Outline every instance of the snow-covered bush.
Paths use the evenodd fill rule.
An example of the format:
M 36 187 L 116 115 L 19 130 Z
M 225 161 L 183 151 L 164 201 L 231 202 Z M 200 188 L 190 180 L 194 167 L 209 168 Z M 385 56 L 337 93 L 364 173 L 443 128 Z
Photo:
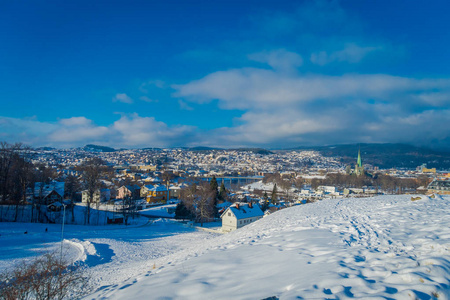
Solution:
M 30 262 L 22 262 L 9 271 L 5 271 L 1 274 L 0 289 L 0 300 L 25 299 L 34 299 L 38 300 L 51 299 L 78 299 L 90 292 L 89 283 L 89 277 L 83 268 L 72 266 L 68 266 L 54 254 L 47 254 Z

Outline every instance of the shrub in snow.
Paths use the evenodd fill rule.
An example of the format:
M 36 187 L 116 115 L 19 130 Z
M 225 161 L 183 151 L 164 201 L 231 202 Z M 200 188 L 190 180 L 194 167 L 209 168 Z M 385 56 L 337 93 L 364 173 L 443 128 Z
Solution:
M 0 300 L 25 299 L 78 299 L 90 292 L 89 284 L 89 277 L 83 268 L 72 266 L 68 266 L 54 254 L 47 254 L 30 262 L 23 262 L 19 264 L 11 270 L 5 271 L 1 274 L 0 289 Z

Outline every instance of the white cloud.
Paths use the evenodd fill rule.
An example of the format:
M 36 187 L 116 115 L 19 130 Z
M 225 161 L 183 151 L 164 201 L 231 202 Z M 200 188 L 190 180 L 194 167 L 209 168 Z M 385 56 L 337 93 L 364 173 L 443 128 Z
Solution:
M 113 102 L 119 102 L 126 103 L 130 104 L 133 103 L 133 99 L 128 96 L 127 94 L 123 93 L 117 93 L 113 98 Z
M 92 124 L 92 121 L 84 117 L 74 117 L 66 119 L 62 119 L 58 122 L 61 124 L 65 126 L 88 126 Z
M 139 99 L 145 102 L 151 103 L 154 102 L 158 102 L 158 100 L 150 99 L 149 97 L 145 96 L 141 96 Z
M 117 145 L 126 145 L 135 147 L 146 146 L 158 147 L 178 145 L 178 146 L 187 142 L 194 132 L 195 128 L 190 126 L 178 126 L 170 127 L 165 123 L 157 121 L 152 117 L 140 117 L 137 113 L 123 116 L 111 126 Z
M 290 71 L 295 70 L 295 68 L 299 67 L 303 64 L 303 60 L 301 56 L 297 53 L 288 51 L 284 49 L 280 49 L 276 50 L 270 51 L 265 51 L 257 53 L 251 54 L 248 56 L 250 60 L 252 60 L 263 63 L 266 63 L 274 69 L 282 71 Z
M 396 93 L 414 93 L 439 89 L 449 89 L 450 79 L 416 79 L 380 74 L 365 75 L 351 74 L 339 76 L 312 75 L 298 76 L 290 76 L 274 71 L 248 68 L 217 72 L 213 73 L 203 78 L 184 85 L 173 85 L 176 91 L 175 96 L 184 98 L 197 102 L 202 103 L 217 99 L 223 108 L 234 109 L 271 109 L 275 106 L 300 104 L 321 99 L 329 101 L 345 98 L 383 98 L 396 95 Z
M 333 62 L 337 62 L 358 63 L 366 56 L 371 52 L 378 51 L 384 49 L 380 46 L 361 47 L 354 43 L 348 43 L 344 49 L 330 53 L 323 51 L 312 53 L 310 59 L 312 63 L 322 66 Z
M 92 121 L 84 117 L 72 117 L 72 118 L 60 120 L 56 129 L 51 133 L 46 136 L 46 137 L 50 143 L 59 143 L 67 145 L 68 144 L 76 143 L 80 141 L 93 142 L 101 141 L 107 136 L 108 132 L 108 128 L 103 126 L 99 126 L 95 125 Z
M 439 124 L 446 116 L 450 120 L 450 111 L 440 109 L 449 101 L 450 87 L 450 79 L 419 79 L 379 74 L 347 74 L 340 76 L 286 74 L 280 71 L 249 68 L 244 68 L 212 73 L 199 80 L 182 85 L 174 86 L 177 96 L 193 102 L 203 103 L 217 99 L 220 107 L 228 109 L 239 109 L 244 111 L 243 115 L 235 120 L 237 126 L 221 128 L 208 133 L 212 146 L 273 145 L 323 144 L 353 142 L 371 142 L 398 141 L 414 143 L 446 138 L 450 135 L 447 129 Z M 428 111 L 435 111 L 436 120 L 432 120 Z M 434 125 L 426 126 L 421 120 L 422 118 Z M 415 130 L 416 126 L 419 126 L 425 130 Z
M 31 120 L 0 117 L 0 137 L 4 140 L 12 142 L 20 141 L 35 146 L 47 146 L 68 147 L 81 146 L 90 143 L 94 143 L 116 147 L 155 147 L 178 146 L 191 142 L 192 135 L 195 135 L 195 128 L 190 126 L 169 126 L 165 123 L 156 121 L 153 117 L 141 117 L 136 113 L 134 114 L 121 116 L 119 120 L 108 126 L 98 126 L 93 121 L 83 117 L 75 117 L 67 119 L 62 119 L 55 123 L 41 122 L 35 119 Z

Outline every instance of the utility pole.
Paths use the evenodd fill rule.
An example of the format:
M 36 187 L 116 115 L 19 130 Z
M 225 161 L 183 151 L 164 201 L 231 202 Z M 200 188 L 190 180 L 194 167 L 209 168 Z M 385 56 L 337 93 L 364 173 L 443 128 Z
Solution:
M 64 228 L 65 218 L 65 210 L 66 206 L 67 205 L 63 204 L 63 220 L 62 225 L 61 238 L 61 242 L 60 257 L 60 261 L 62 264 L 62 259 L 63 243 Z

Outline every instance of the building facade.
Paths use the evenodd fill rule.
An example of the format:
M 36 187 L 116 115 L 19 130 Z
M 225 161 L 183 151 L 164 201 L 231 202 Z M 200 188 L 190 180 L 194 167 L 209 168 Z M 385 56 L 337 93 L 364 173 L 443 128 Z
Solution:
M 258 205 L 250 203 L 235 203 L 226 209 L 224 213 L 221 215 L 222 223 L 222 232 L 229 232 L 235 230 L 251 223 L 262 218 L 264 214 L 260 207 Z

